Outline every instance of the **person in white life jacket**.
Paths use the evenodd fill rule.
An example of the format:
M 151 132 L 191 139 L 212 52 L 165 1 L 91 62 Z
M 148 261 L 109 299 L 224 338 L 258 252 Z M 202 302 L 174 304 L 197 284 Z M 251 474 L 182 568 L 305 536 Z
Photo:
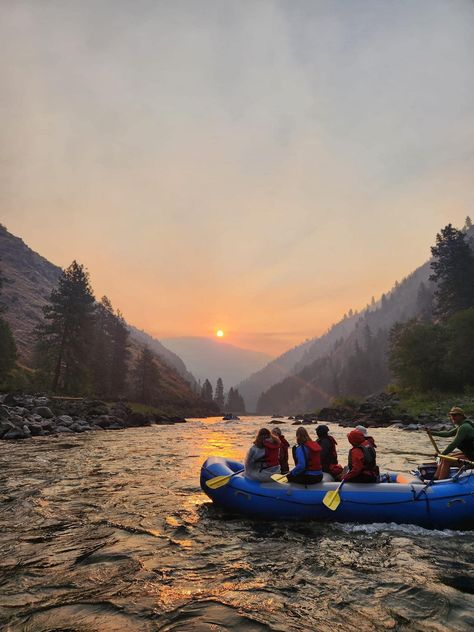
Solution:
M 250 448 L 245 458 L 245 476 L 250 479 L 260 481 L 270 481 L 272 474 L 280 473 L 279 457 L 280 445 L 280 441 L 279 437 L 273 434 L 266 428 L 261 428 L 258 432 L 253 444 Z
M 293 457 L 295 462 L 295 466 L 287 475 L 288 482 L 297 483 L 308 485 L 317 483 L 321 481 L 323 477 L 320 455 L 321 451 L 321 447 L 317 442 L 312 440 L 304 427 L 299 427 L 296 432 L 296 438 L 297 444 L 293 449 Z
M 378 482 L 379 469 L 376 464 L 376 452 L 372 445 L 366 440 L 364 435 L 359 430 L 352 430 L 347 436 L 349 441 L 353 447 L 350 449 L 348 457 L 348 472 L 342 478 L 343 481 L 354 483 L 373 483 Z

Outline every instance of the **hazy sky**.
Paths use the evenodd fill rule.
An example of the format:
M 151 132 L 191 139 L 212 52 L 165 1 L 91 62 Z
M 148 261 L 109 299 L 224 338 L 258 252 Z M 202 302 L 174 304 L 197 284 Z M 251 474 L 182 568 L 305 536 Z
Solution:
M 106 293 L 129 321 L 158 337 L 210 334 L 222 327 L 231 343 L 275 354 L 320 333 L 351 308 L 360 309 L 426 260 L 437 231 L 449 222 L 461 227 L 467 214 L 474 215 L 474 3 L 469 0 L 55 0 L 0 0 L 0 221 L 54 263 L 66 267 L 74 257 L 88 267 L 97 297 Z

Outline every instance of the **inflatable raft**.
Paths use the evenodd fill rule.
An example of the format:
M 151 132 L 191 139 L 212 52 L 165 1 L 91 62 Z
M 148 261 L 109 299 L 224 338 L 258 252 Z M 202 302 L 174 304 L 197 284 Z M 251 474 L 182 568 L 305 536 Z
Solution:
M 474 470 L 469 470 L 444 481 L 425 481 L 412 477 L 392 475 L 392 482 L 372 484 L 345 483 L 339 493 L 341 503 L 334 512 L 322 503 L 327 492 L 337 490 L 337 482 L 324 482 L 306 487 L 295 484 L 271 482 L 263 483 L 250 480 L 243 476 L 243 463 L 219 457 L 209 457 L 201 467 L 201 487 L 208 497 L 218 506 L 243 515 L 274 520 L 309 520 L 364 523 L 389 522 L 415 524 L 427 528 L 474 529 Z M 224 476 L 231 477 L 221 486 L 214 489 L 205 484 L 211 479 Z

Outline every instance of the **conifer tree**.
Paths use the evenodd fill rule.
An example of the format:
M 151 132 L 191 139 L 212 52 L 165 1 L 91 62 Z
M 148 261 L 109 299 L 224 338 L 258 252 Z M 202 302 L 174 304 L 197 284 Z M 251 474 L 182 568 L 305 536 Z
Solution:
M 214 399 L 221 412 L 224 408 L 225 401 L 224 396 L 224 388 L 222 379 L 219 377 L 217 381 L 215 391 L 215 395 Z
M 212 386 L 209 380 L 207 379 L 206 378 L 202 387 L 201 391 L 201 395 L 202 399 L 206 401 L 211 402 L 213 401 L 213 391 Z
M 469 245 L 466 241 L 463 233 L 449 224 L 436 235 L 436 245 L 430 248 L 434 259 L 431 263 L 433 272 L 429 278 L 437 284 L 435 292 L 436 307 L 435 312 L 443 321 L 458 311 L 474 307 L 474 256 Z
M 44 322 L 36 329 L 37 345 L 36 351 L 37 362 L 49 380 L 53 391 L 61 390 L 70 393 L 84 392 L 87 387 L 90 350 L 93 331 L 95 304 L 88 273 L 83 266 L 74 261 L 62 274 L 57 288 L 52 291 L 49 303 L 43 308 Z
M 135 396 L 138 402 L 148 404 L 152 404 L 156 397 L 159 385 L 159 370 L 155 362 L 154 356 L 149 347 L 145 345 L 135 363 L 134 372 Z
M 116 398 L 124 393 L 125 386 L 128 370 L 128 363 L 130 354 L 129 347 L 129 331 L 125 321 L 120 311 L 117 311 L 113 318 L 111 335 L 112 339 L 112 355 L 111 384 L 111 395 Z

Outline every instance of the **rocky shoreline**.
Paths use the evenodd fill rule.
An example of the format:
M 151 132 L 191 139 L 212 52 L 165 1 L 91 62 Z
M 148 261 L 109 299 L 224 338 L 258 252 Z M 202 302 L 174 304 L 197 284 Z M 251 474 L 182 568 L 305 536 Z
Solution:
M 135 412 L 123 402 L 116 402 L 109 404 L 99 400 L 75 398 L 48 397 L 44 395 L 32 395 L 8 393 L 0 395 L 0 439 L 7 440 L 14 440 L 25 439 L 36 436 L 44 436 L 110 430 L 156 425 L 164 425 L 187 422 L 184 418 L 175 416 L 168 416 Z
M 336 423 L 342 427 L 354 427 L 358 425 L 364 425 L 369 428 L 382 428 L 393 427 L 408 431 L 422 430 L 426 425 L 435 430 L 450 430 L 453 426 L 444 416 L 427 413 L 422 413 L 415 416 L 401 409 L 399 400 L 396 394 L 382 393 L 367 397 L 365 401 L 355 408 L 343 406 L 333 407 L 326 407 L 320 410 L 318 414 L 312 414 L 296 415 L 287 419 L 294 420 L 292 425 L 308 424 L 316 424 L 326 422 Z M 280 423 L 277 418 L 271 423 Z

